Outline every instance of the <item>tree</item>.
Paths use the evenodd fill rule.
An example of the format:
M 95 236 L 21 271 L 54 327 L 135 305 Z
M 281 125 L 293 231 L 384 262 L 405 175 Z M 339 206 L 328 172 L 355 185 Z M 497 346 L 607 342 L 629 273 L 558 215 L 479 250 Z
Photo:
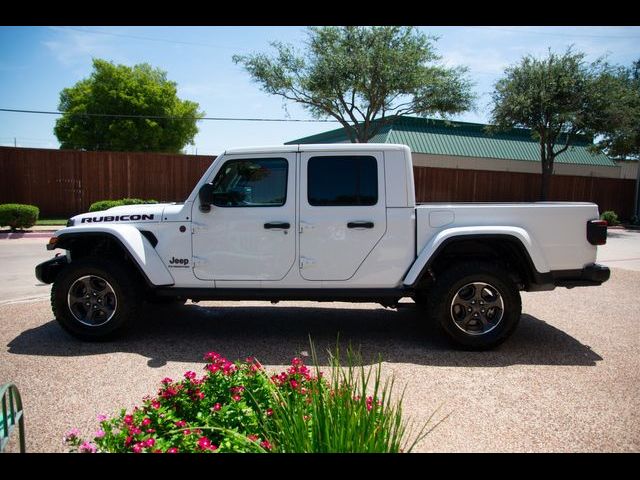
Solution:
M 441 58 L 435 53 L 432 41 L 438 40 L 409 27 L 353 27 L 309 27 L 306 53 L 301 56 L 290 46 L 277 42 L 270 43 L 278 51 L 275 57 L 259 54 L 232 57 L 235 64 L 242 64 L 254 81 L 260 84 L 263 91 L 303 105 L 316 118 L 333 117 L 342 124 L 352 142 L 368 142 L 393 116 L 416 114 L 421 116 L 454 114 L 468 110 L 472 105 L 471 83 L 465 78 L 466 68 L 447 68 L 436 63 Z
M 564 54 L 558 55 L 551 52 L 543 59 L 537 59 L 530 55 L 524 57 L 519 64 L 507 68 L 504 77 L 496 82 L 492 96 L 494 105 L 491 119 L 497 129 L 520 127 L 531 129 L 533 137 L 539 141 L 542 177 L 540 198 L 545 201 L 548 197 L 555 159 L 569 148 L 578 137 L 591 137 L 602 128 L 602 116 L 610 96 L 604 88 L 605 82 L 601 81 L 607 66 L 600 60 L 587 65 L 584 60 L 585 53 L 573 53 L 571 46 Z
M 640 158 L 640 58 L 630 67 L 611 67 L 601 76 L 602 90 L 609 92 L 610 99 L 602 116 L 602 125 L 598 132 L 602 135 L 596 146 L 597 150 L 605 153 L 610 156 L 618 158 Z
M 177 98 L 176 83 L 168 80 L 166 72 L 156 69 L 145 63 L 130 67 L 111 63 L 104 60 L 94 59 L 92 76 L 76 83 L 73 87 L 63 89 L 60 96 L 59 110 L 66 112 L 56 122 L 54 132 L 64 149 L 131 151 L 150 151 L 178 153 L 188 144 L 193 144 L 193 140 L 198 131 L 196 121 L 205 114 L 198 111 L 199 104 Z

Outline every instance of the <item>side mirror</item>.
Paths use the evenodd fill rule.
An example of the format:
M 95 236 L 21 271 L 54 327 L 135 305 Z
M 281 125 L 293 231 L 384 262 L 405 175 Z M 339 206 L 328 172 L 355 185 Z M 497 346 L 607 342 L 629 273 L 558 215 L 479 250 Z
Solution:
M 206 183 L 200 188 L 199 193 L 200 207 L 200 211 L 204 212 L 208 212 L 211 210 L 211 206 L 214 202 L 214 186 L 210 183 Z

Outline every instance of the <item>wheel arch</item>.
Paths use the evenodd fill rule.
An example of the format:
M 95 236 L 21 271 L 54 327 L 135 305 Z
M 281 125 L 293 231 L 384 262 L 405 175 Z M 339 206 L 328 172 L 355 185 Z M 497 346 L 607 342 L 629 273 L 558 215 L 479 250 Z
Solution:
M 404 285 L 413 288 L 426 284 L 454 262 L 477 260 L 488 260 L 500 262 L 506 269 L 515 273 L 519 282 L 523 284 L 525 290 L 546 289 L 546 285 L 554 285 L 545 259 L 540 249 L 526 231 L 517 227 L 495 227 L 480 231 L 476 228 L 446 230 L 438 233 L 424 248 L 405 277 Z
M 174 285 L 174 280 L 155 249 L 146 236 L 139 230 L 132 226 L 118 226 L 118 228 L 106 226 L 98 227 L 76 231 L 71 227 L 58 232 L 55 247 L 71 251 L 71 262 L 75 258 L 80 258 L 97 253 L 111 255 L 122 258 L 131 264 L 144 280 L 149 287 Z

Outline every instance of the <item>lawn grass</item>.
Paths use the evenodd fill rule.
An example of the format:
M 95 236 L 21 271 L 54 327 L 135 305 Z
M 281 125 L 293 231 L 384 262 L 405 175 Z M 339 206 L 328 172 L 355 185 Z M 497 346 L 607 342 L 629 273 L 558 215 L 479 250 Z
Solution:
M 36 223 L 36 225 L 49 226 L 54 226 L 59 225 L 63 226 L 67 224 L 67 220 L 66 218 L 64 219 L 39 219 Z

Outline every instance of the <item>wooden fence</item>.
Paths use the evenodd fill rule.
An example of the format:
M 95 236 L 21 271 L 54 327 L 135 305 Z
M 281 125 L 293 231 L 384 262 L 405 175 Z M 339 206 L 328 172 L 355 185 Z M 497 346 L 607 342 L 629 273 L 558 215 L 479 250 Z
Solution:
M 41 217 L 66 217 L 87 211 L 91 203 L 99 200 L 131 197 L 164 201 L 184 201 L 215 156 L 171 155 L 150 153 L 94 152 L 0 147 L 0 203 L 27 203 L 37 205 L 41 211 Z M 414 167 L 417 202 L 442 201 L 477 201 L 482 202 L 533 201 L 538 198 L 540 187 L 540 174 L 421 167 Z M 553 175 L 550 200 L 567 201 L 593 201 L 599 205 L 600 211 L 615 210 L 623 219 L 632 216 L 635 187 L 635 180 Z
M 63 218 L 87 211 L 91 203 L 99 200 L 127 198 L 151 199 L 168 202 L 185 200 L 215 156 L 175 155 L 150 153 L 107 152 L 87 152 L 81 151 L 0 147 L 0 203 L 29 203 L 40 207 L 40 217 L 58 217 Z
M 539 198 L 541 174 L 454 169 L 423 167 L 414 167 L 416 198 L 417 202 L 526 202 L 535 201 Z M 622 219 L 629 219 L 633 214 L 635 187 L 635 180 L 596 177 L 552 175 L 549 201 L 588 201 L 598 204 L 600 212 L 613 209 Z

